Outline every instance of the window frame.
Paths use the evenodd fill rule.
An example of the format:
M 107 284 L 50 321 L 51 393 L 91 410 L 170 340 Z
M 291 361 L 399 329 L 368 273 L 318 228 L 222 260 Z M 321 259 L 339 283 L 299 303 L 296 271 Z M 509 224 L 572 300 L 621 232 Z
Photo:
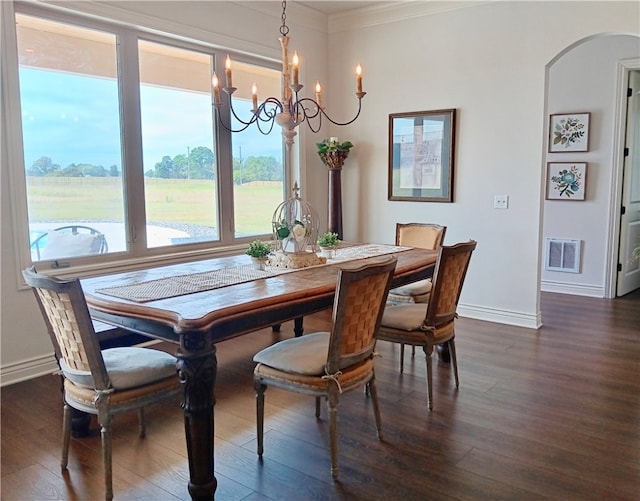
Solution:
M 237 61 L 280 71 L 281 62 L 266 58 L 220 48 L 202 40 L 188 39 L 183 36 L 129 25 L 104 18 L 97 19 L 78 13 L 71 13 L 22 3 L 9 3 L 14 9 L 3 8 L 3 26 L 11 29 L 2 36 L 10 41 L 3 62 L 3 102 L 7 108 L 3 120 L 9 146 L 7 150 L 10 180 L 12 195 L 11 206 L 14 211 L 12 230 L 19 269 L 31 266 L 31 261 L 24 153 L 22 149 L 22 127 L 19 76 L 19 62 L 17 52 L 16 13 L 114 34 L 117 40 L 117 49 L 120 119 L 122 142 L 122 168 L 126 233 L 129 247 L 128 251 L 64 259 L 59 262 L 42 260 L 34 264 L 45 272 L 53 271 L 60 276 L 71 275 L 80 276 L 108 270 L 114 270 L 192 260 L 217 255 L 236 254 L 255 238 L 270 238 L 271 233 L 241 237 L 235 237 L 234 221 L 232 133 L 214 123 L 214 137 L 217 177 L 217 208 L 219 217 L 218 240 L 161 247 L 147 248 L 144 190 L 144 171 L 142 159 L 142 136 L 139 86 L 138 39 L 199 52 L 212 57 L 214 71 L 219 75 L 224 74 L 224 60 L 227 54 Z M 290 190 L 290 173 L 286 148 L 282 140 L 283 185 L 282 201 Z M 229 110 L 224 106 L 221 111 L 229 121 Z M 5 16 L 7 9 L 11 15 Z

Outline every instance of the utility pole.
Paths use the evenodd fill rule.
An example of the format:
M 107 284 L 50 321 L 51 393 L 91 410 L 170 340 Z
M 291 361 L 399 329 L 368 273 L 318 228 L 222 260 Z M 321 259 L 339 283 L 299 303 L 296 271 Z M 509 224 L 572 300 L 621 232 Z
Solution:
M 242 185 L 243 183 L 243 164 L 242 151 L 242 147 L 240 144 L 239 149 L 239 157 L 240 171 L 240 175 L 239 184 Z

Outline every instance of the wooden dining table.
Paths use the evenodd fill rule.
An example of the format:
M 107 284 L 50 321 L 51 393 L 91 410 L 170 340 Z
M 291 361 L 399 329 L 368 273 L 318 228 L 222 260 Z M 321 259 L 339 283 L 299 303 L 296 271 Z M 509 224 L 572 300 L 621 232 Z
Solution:
M 213 500 L 217 484 L 214 472 L 214 390 L 217 370 L 216 343 L 332 307 L 339 268 L 359 266 L 371 260 L 384 258 L 379 254 L 368 257 L 352 253 L 353 259 L 340 260 L 340 254 L 346 255 L 358 246 L 347 245 L 337 251 L 335 260 L 329 260 L 326 264 L 294 270 L 268 269 L 264 271 L 252 270 L 249 257 L 245 255 L 210 259 L 88 278 L 81 281 L 92 318 L 153 338 L 176 343 L 177 374 L 184 387 L 183 405 L 190 480 L 188 490 L 193 500 Z M 431 276 L 438 252 L 423 249 L 366 244 L 398 259 L 391 287 L 396 287 Z

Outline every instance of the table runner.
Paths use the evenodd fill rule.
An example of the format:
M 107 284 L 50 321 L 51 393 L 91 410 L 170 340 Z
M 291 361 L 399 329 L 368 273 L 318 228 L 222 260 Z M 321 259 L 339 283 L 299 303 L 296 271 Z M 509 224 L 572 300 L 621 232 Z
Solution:
M 300 270 L 266 266 L 266 270 L 256 270 L 252 264 L 228 267 L 203 272 L 180 275 L 136 283 L 97 289 L 96 292 L 132 301 L 141 303 L 211 290 L 254 280 L 267 278 Z M 410 247 L 406 247 L 378 244 L 366 244 L 337 249 L 335 257 L 326 261 L 330 264 L 378 256 L 410 249 Z

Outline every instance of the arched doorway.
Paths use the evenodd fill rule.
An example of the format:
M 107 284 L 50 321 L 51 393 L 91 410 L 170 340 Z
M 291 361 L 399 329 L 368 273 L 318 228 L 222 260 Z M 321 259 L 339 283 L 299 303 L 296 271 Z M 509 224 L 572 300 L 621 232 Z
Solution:
M 546 186 L 548 176 L 547 167 L 550 162 L 584 164 L 586 168 L 584 201 L 544 199 L 543 208 L 541 290 L 597 297 L 615 297 L 615 291 L 618 257 L 623 165 L 623 155 L 626 109 L 626 84 L 629 72 L 640 68 L 640 40 L 636 35 L 612 34 L 589 37 L 572 44 L 550 61 L 547 68 L 545 113 L 548 127 L 550 115 L 565 113 L 590 113 L 588 151 L 545 152 L 543 180 Z M 549 269 L 546 250 L 548 239 L 571 240 L 580 242 L 576 266 L 566 272 Z

